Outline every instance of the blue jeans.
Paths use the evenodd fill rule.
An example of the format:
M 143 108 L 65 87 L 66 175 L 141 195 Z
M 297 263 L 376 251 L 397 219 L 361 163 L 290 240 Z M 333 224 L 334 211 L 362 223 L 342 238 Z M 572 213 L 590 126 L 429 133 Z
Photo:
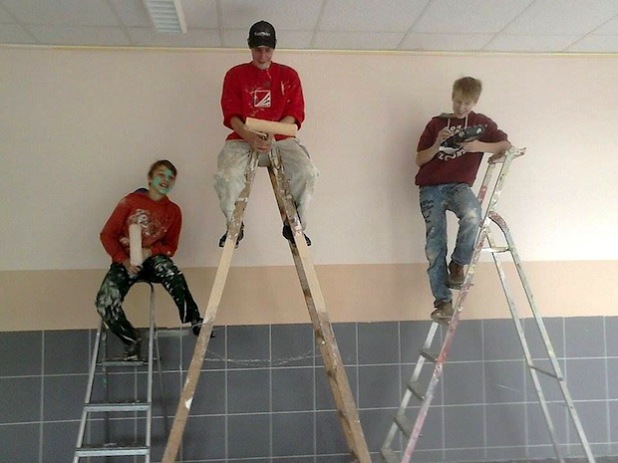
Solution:
M 455 247 L 451 256 L 451 260 L 460 265 L 466 265 L 470 263 L 481 219 L 481 207 L 476 197 L 469 186 L 464 183 L 450 183 L 445 184 L 420 187 L 419 198 L 421 211 L 426 225 L 426 243 L 425 250 L 427 259 L 429 263 L 428 274 L 435 307 L 444 302 L 452 302 L 452 294 L 447 284 L 448 274 L 446 258 L 448 249 L 446 211 L 452 211 L 459 220 L 459 225 Z

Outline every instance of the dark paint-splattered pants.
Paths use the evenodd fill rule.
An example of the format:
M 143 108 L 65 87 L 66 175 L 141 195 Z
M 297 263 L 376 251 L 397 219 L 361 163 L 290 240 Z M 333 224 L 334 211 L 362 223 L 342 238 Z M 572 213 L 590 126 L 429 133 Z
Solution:
M 159 255 L 148 258 L 143 262 L 141 271 L 135 275 L 129 274 L 123 264 L 113 263 L 104 279 L 97 295 L 95 304 L 98 312 L 110 330 L 120 338 L 127 346 L 141 339 L 139 333 L 128 320 L 122 307 L 124 299 L 130 288 L 138 281 L 144 281 L 152 283 L 160 283 L 172 297 L 179 311 L 179 316 L 182 323 L 194 321 L 199 317 L 199 310 L 189 290 L 184 276 L 169 257 Z
M 421 186 L 419 194 L 420 206 L 426 225 L 426 245 L 425 250 L 429 266 L 427 271 L 434 300 L 435 307 L 444 302 L 452 301 L 452 294 L 447 284 L 448 276 L 446 259 L 447 255 L 447 224 L 446 211 L 452 211 L 460 221 L 455 246 L 451 258 L 456 264 L 465 265 L 470 263 L 481 219 L 481 207 L 476 197 L 469 186 L 464 183 L 450 183 L 441 185 L 427 186 Z

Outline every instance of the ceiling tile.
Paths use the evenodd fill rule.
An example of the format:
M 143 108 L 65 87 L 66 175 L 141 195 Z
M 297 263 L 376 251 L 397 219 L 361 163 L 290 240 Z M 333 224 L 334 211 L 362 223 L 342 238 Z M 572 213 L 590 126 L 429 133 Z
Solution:
M 617 16 L 603 24 L 596 29 L 592 32 L 593 34 L 608 35 L 618 35 L 618 16 Z
M 420 34 L 415 33 L 407 35 L 401 44 L 400 49 L 405 50 L 442 51 L 473 51 L 480 50 L 494 36 L 491 34 Z
M 182 5 L 188 28 L 214 29 L 219 27 L 219 22 L 217 13 L 216 2 L 212 1 L 196 0 L 183 0 Z
M 315 34 L 312 48 L 321 49 L 356 50 L 395 50 L 403 37 L 403 33 L 390 33 L 374 32 L 370 33 L 356 32 L 336 32 L 320 31 Z
M 618 35 L 588 35 L 569 47 L 567 51 L 572 52 L 608 53 L 615 53 L 618 49 Z
M 150 27 L 151 23 L 145 6 L 143 0 L 110 0 L 112 7 L 122 22 L 122 24 L 128 27 Z
M 291 30 L 311 30 L 316 26 L 321 8 L 322 0 L 304 0 L 300 1 L 278 0 L 227 0 L 220 2 L 222 13 L 222 27 L 226 29 L 242 29 L 248 31 L 252 24 L 260 20 L 265 20 L 273 24 L 276 30 L 282 29 Z
M 447 34 L 460 33 L 494 33 L 498 32 L 530 4 L 532 0 L 494 0 L 490 3 L 485 0 L 468 0 L 464 1 L 452 0 L 433 0 L 412 29 L 413 32 L 430 33 L 443 33 Z
M 3 0 L 4 7 L 14 15 L 18 20 L 27 24 L 89 26 L 119 26 L 118 21 L 107 2 L 102 0 L 55 0 L 51 1 L 33 0 Z
M 8 24 L 13 23 L 13 24 L 17 22 L 9 13 L 7 10 L 0 5 L 0 24 Z
M 484 47 L 484 51 L 517 52 L 562 52 L 581 37 L 578 35 L 521 35 L 499 34 Z
M 583 34 L 599 26 L 618 13 L 618 1 L 580 0 L 536 0 L 529 8 L 503 30 L 510 34 L 542 35 Z
M 0 43 L 7 44 L 38 44 L 37 40 L 22 27 L 18 25 L 7 24 L 3 24 L 0 28 Z
M 127 43 L 127 37 L 123 29 L 119 28 L 103 27 L 57 26 L 53 27 L 38 25 L 27 26 L 34 36 L 42 43 L 57 45 L 76 46 L 121 46 Z
M 173 47 L 218 48 L 222 46 L 218 30 L 214 29 L 201 29 L 191 30 L 184 34 L 161 34 L 152 29 L 138 28 L 129 28 L 128 32 L 133 43 L 138 46 Z
M 326 2 L 323 14 L 318 26 L 320 30 L 331 31 L 350 31 L 407 32 L 429 2 L 426 0 L 339 0 Z

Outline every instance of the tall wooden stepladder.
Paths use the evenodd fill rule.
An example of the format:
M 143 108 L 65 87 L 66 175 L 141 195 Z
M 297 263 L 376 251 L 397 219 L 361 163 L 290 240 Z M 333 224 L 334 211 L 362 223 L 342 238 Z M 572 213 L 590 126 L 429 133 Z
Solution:
M 312 323 L 317 343 L 320 349 L 339 418 L 352 460 L 359 463 L 372 463 L 354 400 L 345 371 L 340 353 L 327 312 L 323 296 L 304 236 L 301 224 L 285 176 L 278 150 L 275 146 L 268 155 L 268 171 L 283 223 L 289 225 L 293 233 L 294 244 L 290 243 L 290 247 Z M 200 334 L 197 339 L 193 355 L 163 457 L 162 463 L 171 463 L 175 461 L 194 396 L 202 365 L 206 355 L 208 344 L 221 299 L 252 185 L 258 165 L 258 153 L 254 152 L 247 166 L 245 186 L 236 203 L 235 211 L 228 225 L 227 236 L 211 291 Z M 293 124 L 287 124 L 248 118 L 245 125 L 250 130 L 269 136 L 277 134 L 295 136 L 297 127 Z
M 512 148 L 504 153 L 492 156 L 489 160 L 487 170 L 478 194 L 479 202 L 483 205 L 491 183 L 493 172 L 497 165 L 502 166 L 486 206 L 483 221 L 480 227 L 471 261 L 454 306 L 455 312 L 450 322 L 438 353 L 430 351 L 439 323 L 432 323 L 416 364 L 411 378 L 406 385 L 406 389 L 400 406 L 381 449 L 381 459 L 387 463 L 410 463 L 445 363 L 451 347 L 468 292 L 471 288 L 476 266 L 482 251 L 491 253 L 524 355 L 526 366 L 528 368 L 558 461 L 564 463 L 559 446 L 554 426 L 539 378 L 539 374 L 556 381 L 561 391 L 564 404 L 576 429 L 578 438 L 589 463 L 595 462 L 588 442 L 572 400 L 541 316 L 535 302 L 513 239 L 505 220 L 497 213 L 496 208 L 511 162 L 525 153 L 525 149 Z M 542 369 L 534 363 L 526 338 L 522 322 L 511 291 L 507 283 L 506 274 L 499 256 L 503 254 L 509 254 L 515 266 L 517 274 L 551 366 L 551 370 Z M 435 364 L 428 386 L 423 386 L 419 380 L 426 362 Z M 421 403 L 414 422 L 406 415 L 410 400 L 414 397 Z M 392 443 L 399 432 L 403 437 L 404 444 L 401 453 L 392 448 Z M 493 224 L 502 234 L 506 245 L 498 245 L 490 229 Z

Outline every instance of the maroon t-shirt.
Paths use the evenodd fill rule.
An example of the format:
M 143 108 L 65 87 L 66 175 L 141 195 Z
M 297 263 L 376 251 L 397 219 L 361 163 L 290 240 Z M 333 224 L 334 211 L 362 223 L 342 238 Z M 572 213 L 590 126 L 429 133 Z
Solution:
M 474 152 L 447 154 L 439 151 L 432 160 L 420 167 L 415 179 L 416 185 L 421 186 L 436 185 L 450 183 L 466 183 L 472 187 L 475 180 L 484 152 Z M 464 119 L 458 119 L 443 115 L 437 116 L 431 119 L 420 138 L 417 148 L 417 152 L 423 151 L 433 145 L 440 130 L 446 127 L 457 129 L 478 125 L 486 126 L 485 132 L 478 140 L 490 143 L 508 140 L 507 134 L 498 128 L 497 124 L 487 116 L 472 112 Z

